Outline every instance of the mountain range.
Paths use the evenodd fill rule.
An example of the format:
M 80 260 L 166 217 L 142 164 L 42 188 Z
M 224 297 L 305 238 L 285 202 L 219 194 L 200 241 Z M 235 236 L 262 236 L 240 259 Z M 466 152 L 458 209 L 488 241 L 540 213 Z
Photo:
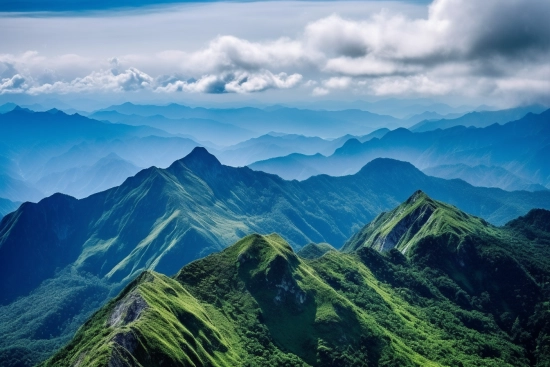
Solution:
M 204 119 L 218 122 L 254 132 L 259 136 L 273 131 L 310 136 L 316 136 L 328 138 L 335 138 L 346 134 L 359 135 L 364 135 L 380 128 L 396 128 L 402 125 L 400 120 L 388 115 L 380 115 L 366 111 L 355 109 L 335 111 L 299 109 L 280 106 L 268 109 L 252 108 L 253 107 L 225 109 L 196 107 L 194 108 L 177 104 L 170 104 L 165 106 L 147 105 L 138 105 L 130 103 L 125 103 L 121 105 L 114 105 L 95 112 L 95 116 L 102 114 L 114 116 L 113 112 L 129 116 L 136 116 L 149 117 L 162 116 L 168 119 Z M 246 137 L 240 141 L 250 138 Z
M 380 139 L 372 139 L 363 143 L 352 138 L 330 156 L 293 154 L 254 163 L 248 166 L 254 169 L 276 174 L 286 179 L 304 179 L 312 175 L 324 173 L 337 176 L 355 173 L 370 160 L 380 157 L 399 159 L 410 162 L 420 169 L 443 165 L 466 164 L 470 166 L 482 165 L 500 167 L 524 180 L 547 187 L 550 183 L 550 166 L 546 157 L 550 154 L 550 109 L 540 114 L 527 114 L 524 118 L 501 125 L 496 124 L 483 128 L 468 128 L 461 126 L 425 132 L 412 132 L 402 127 L 387 133 Z
M 461 179 L 475 186 L 490 187 L 497 187 L 508 191 L 521 190 L 534 191 L 545 190 L 546 188 L 540 184 L 536 184 L 526 179 L 523 179 L 513 174 L 507 170 L 501 167 L 493 166 L 489 167 L 484 165 L 479 165 L 471 167 L 465 164 L 456 164 L 452 165 L 444 165 L 426 168 L 422 171 L 428 175 L 448 179 Z
M 531 106 L 518 107 L 509 109 L 492 111 L 473 111 L 454 118 L 434 119 L 435 118 L 426 119 L 417 123 L 410 127 L 410 130 L 416 132 L 423 132 L 438 129 L 445 129 L 456 126 L 475 127 L 486 127 L 496 123 L 499 124 L 504 124 L 511 121 L 519 120 L 529 113 L 539 114 L 548 109 L 541 105 L 533 105 Z
M 550 358 L 550 315 L 548 311 L 549 277 L 550 211 L 537 209 L 499 228 L 417 191 L 400 206 L 380 215 L 350 239 L 341 251 L 330 250 L 312 259 L 301 258 L 284 239 L 277 235 L 248 235 L 223 251 L 188 264 L 171 278 L 152 271 L 145 271 L 87 321 L 78 331 L 72 341 L 41 366 L 148 366 L 162 364 L 177 366 L 193 365 L 210 366 L 474 366 L 545 366 Z
M 376 130 L 369 134 L 362 136 L 347 135 L 332 140 L 293 134 L 271 133 L 247 140 L 238 144 L 227 147 L 220 150 L 214 150 L 213 153 L 223 164 L 234 166 L 244 166 L 252 163 L 258 160 L 271 158 L 294 153 L 307 154 L 332 154 L 336 149 L 341 147 L 348 139 L 356 139 L 361 142 L 367 141 L 373 138 L 381 138 L 390 130 L 386 128 L 382 128 Z
M 466 212 L 483 217 L 491 223 L 502 224 L 536 207 L 550 208 L 550 192 L 508 192 L 497 189 L 477 188 L 459 180 L 446 180 L 427 176 L 410 164 L 389 159 L 375 159 L 355 175 L 344 177 L 317 176 L 303 182 L 283 180 L 277 176 L 242 168 L 224 166 L 203 148 L 195 148 L 189 155 L 165 169 L 151 167 L 126 180 L 122 185 L 79 200 L 66 195 L 56 194 L 37 203 L 24 203 L 14 212 L 4 217 L 0 223 L 0 296 L 0 319 L 5 320 L 2 332 L 6 336 L 0 343 L 0 364 L 5 365 L 20 354 L 36 362 L 67 341 L 81 321 L 108 298 L 146 269 L 169 275 L 176 273 L 181 266 L 224 248 L 247 234 L 277 232 L 296 250 L 309 243 L 327 242 L 338 248 L 365 223 L 382 211 L 391 209 L 419 188 L 435 198 L 454 204 Z M 47 310 L 37 314 L 35 309 L 26 310 L 29 304 L 48 304 Z

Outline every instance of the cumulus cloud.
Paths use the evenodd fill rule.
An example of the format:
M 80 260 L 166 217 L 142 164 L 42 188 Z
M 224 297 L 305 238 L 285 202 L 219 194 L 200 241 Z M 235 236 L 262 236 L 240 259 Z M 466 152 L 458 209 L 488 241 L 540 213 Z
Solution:
M 25 78 L 18 74 L 14 74 L 11 78 L 4 78 L 0 80 L 0 94 L 15 93 L 19 93 L 25 90 L 26 86 L 25 82 Z
M 301 85 L 315 96 L 347 92 L 379 95 L 414 96 L 439 96 L 443 95 L 490 96 L 518 101 L 550 99 L 547 61 L 550 57 L 550 2 L 539 0 L 434 0 L 425 17 L 415 17 L 385 9 L 364 19 L 347 19 L 335 14 L 304 25 L 303 31 L 294 38 L 285 37 L 259 42 L 228 35 L 217 36 L 198 50 L 168 50 L 151 54 L 116 55 L 111 60 L 96 60 L 71 54 L 54 57 L 46 57 L 35 52 L 28 52 L 21 55 L 0 55 L 1 93 L 71 93 L 91 91 L 127 92 L 145 90 L 164 93 L 180 92 L 195 93 L 252 93 L 275 89 L 288 89 Z
M 245 72 L 220 75 L 206 75 L 197 80 L 193 79 L 185 81 L 180 80 L 172 81 L 163 86 L 156 88 L 156 92 L 183 92 L 206 93 L 245 93 L 260 92 L 269 89 L 287 89 L 296 86 L 302 79 L 302 75 L 298 74 L 287 75 L 286 73 L 273 74 L 268 71 L 254 73 L 249 73 Z
M 69 82 L 58 81 L 52 84 L 47 83 L 37 86 L 30 87 L 27 91 L 31 94 L 52 93 L 64 94 L 69 93 L 107 91 L 113 92 L 132 91 L 151 88 L 154 79 L 145 73 L 135 68 L 130 68 L 120 72 L 116 69 L 111 69 L 103 71 L 94 72 L 84 77 L 75 79 Z

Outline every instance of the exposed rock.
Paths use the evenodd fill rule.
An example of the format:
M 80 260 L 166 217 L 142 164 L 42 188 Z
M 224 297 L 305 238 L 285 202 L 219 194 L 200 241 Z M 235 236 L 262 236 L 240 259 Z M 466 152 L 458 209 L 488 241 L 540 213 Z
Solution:
M 125 325 L 136 320 L 140 315 L 142 311 L 148 307 L 146 301 L 137 293 L 133 291 L 117 303 L 110 317 L 108 322 L 109 326 L 113 327 L 118 326 Z

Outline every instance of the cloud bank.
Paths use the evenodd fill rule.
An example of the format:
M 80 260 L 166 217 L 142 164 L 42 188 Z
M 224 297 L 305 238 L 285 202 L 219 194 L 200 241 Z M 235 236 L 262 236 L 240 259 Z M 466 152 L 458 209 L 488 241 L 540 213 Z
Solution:
M 158 93 L 251 93 L 300 87 L 313 97 L 336 93 L 408 97 L 458 95 L 471 97 L 486 96 L 517 102 L 550 102 L 550 21 L 550 2 L 541 0 L 436 0 L 429 5 L 426 17 L 413 17 L 395 11 L 383 10 L 363 20 L 345 18 L 336 14 L 305 24 L 302 31 L 296 36 L 254 42 L 246 39 L 228 35 L 217 36 L 202 48 L 191 50 L 172 50 L 151 54 L 139 53 L 113 56 L 111 60 L 96 60 L 75 55 L 61 55 L 57 57 L 45 57 L 36 52 L 28 52 L 21 55 L 0 54 L 0 94 L 13 93 L 41 94 L 46 93 L 83 93 L 148 91 Z

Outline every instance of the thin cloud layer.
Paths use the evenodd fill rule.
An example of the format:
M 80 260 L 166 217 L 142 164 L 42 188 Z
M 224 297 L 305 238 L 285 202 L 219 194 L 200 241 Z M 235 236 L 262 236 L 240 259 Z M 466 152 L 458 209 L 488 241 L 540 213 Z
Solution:
M 154 54 L 113 55 L 118 59 L 106 60 L 92 60 L 74 55 L 62 55 L 56 58 L 46 58 L 35 52 L 29 52 L 22 55 L 0 55 L 0 93 L 29 93 L 132 92 L 142 90 L 161 93 L 253 93 L 276 89 L 290 89 L 301 85 L 313 96 L 322 96 L 332 93 L 347 93 L 392 96 L 434 96 L 457 95 L 472 97 L 490 96 L 516 102 L 550 101 L 549 69 L 547 61 L 550 57 L 550 2 L 540 0 L 436 0 L 429 6 L 426 18 L 416 18 L 385 9 L 364 20 L 347 19 L 335 14 L 304 25 L 303 32 L 294 38 L 285 37 L 257 42 L 228 35 L 218 36 L 200 50 L 169 50 Z

